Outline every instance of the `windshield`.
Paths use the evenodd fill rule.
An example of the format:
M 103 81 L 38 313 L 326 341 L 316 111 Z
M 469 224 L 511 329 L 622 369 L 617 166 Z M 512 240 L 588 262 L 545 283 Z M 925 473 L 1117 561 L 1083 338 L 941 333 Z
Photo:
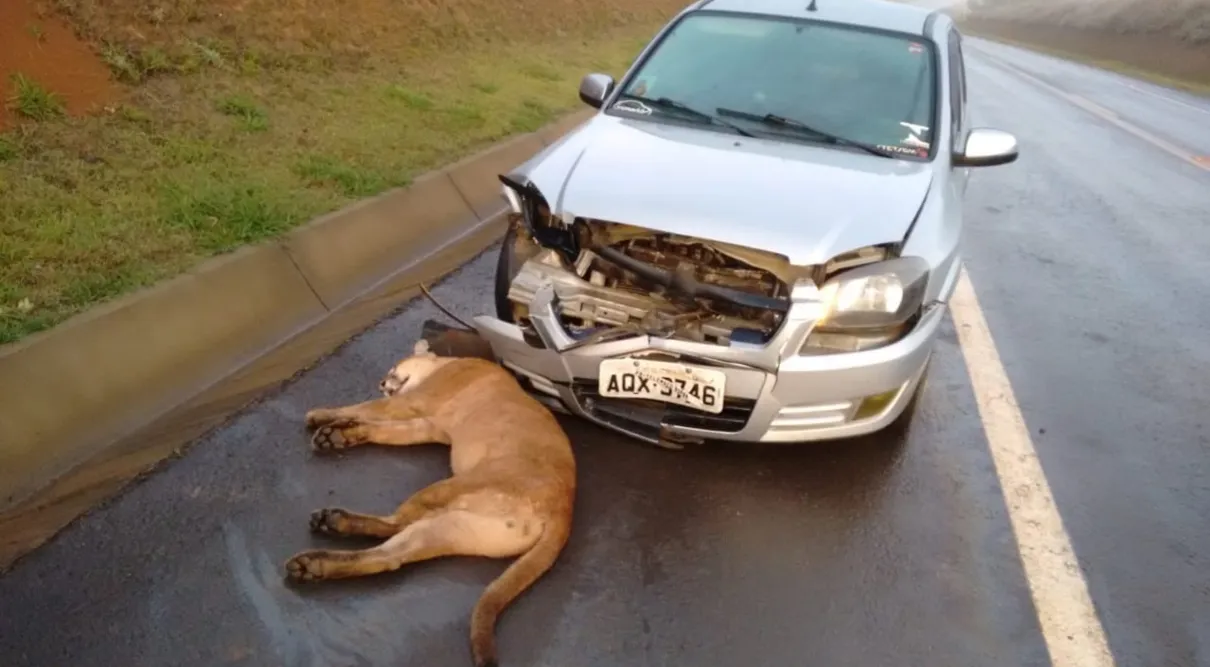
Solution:
M 709 114 L 753 134 L 795 141 L 823 142 L 828 134 L 843 142 L 829 141 L 841 149 L 848 144 L 862 144 L 911 159 L 929 158 L 935 100 L 934 61 L 932 47 L 926 40 L 832 24 L 814 23 L 788 19 L 698 12 L 687 15 L 667 34 L 631 78 L 611 109 L 620 115 L 706 124 L 700 114 Z M 727 132 L 727 125 L 714 122 L 713 128 Z M 685 114 L 686 107 L 699 115 Z

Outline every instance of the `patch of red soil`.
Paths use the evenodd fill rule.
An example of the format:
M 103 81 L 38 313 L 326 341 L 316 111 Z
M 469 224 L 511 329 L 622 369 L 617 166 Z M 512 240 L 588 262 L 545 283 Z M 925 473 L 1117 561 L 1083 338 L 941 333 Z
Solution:
M 93 112 L 117 98 L 120 91 L 109 70 L 93 50 L 75 35 L 60 18 L 52 14 L 40 14 L 32 0 L 0 0 L 0 99 L 0 131 L 9 128 L 19 119 L 8 106 L 13 92 L 12 74 L 19 73 L 59 96 L 63 101 L 69 114 L 81 115 Z

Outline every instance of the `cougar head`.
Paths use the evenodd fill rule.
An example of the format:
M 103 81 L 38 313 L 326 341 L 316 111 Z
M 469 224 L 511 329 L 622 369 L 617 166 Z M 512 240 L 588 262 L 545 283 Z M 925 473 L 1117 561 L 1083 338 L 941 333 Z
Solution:
M 421 338 L 414 345 L 412 355 L 403 359 L 390 370 L 380 383 L 380 390 L 387 397 L 398 395 L 404 391 L 415 387 L 435 370 L 440 365 L 437 361 L 437 355 L 431 351 L 428 342 Z

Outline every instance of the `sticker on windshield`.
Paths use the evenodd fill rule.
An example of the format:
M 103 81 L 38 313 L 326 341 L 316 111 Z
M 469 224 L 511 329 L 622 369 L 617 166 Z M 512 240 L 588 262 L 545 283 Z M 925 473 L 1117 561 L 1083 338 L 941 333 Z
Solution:
M 916 43 L 910 43 L 908 48 L 909 52 L 915 54 L 919 54 L 924 52 L 924 48 L 922 44 Z
M 619 102 L 613 105 L 613 109 L 646 116 L 652 114 L 653 110 L 641 102 L 635 100 L 627 99 Z
M 901 121 L 900 125 L 908 129 L 909 135 L 900 142 L 909 146 L 911 146 L 928 149 L 931 143 L 923 138 L 929 131 L 929 126 L 919 125 Z
M 888 152 L 925 158 L 928 156 L 928 150 L 923 148 L 916 148 L 900 145 L 881 144 L 876 147 Z

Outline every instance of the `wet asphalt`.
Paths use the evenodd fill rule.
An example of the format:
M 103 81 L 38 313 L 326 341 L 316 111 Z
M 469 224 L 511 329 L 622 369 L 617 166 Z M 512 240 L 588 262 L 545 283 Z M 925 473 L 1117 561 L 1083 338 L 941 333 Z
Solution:
M 957 337 L 946 325 L 918 417 L 906 439 L 877 438 L 785 448 L 724 447 L 668 453 L 568 419 L 581 471 L 574 533 L 556 567 L 506 612 L 498 628 L 502 666 L 730 665 L 951 666 L 1047 665 L 1047 654 Z M 970 39 L 968 78 L 975 122 L 1016 132 L 1023 153 L 1017 164 L 974 173 L 968 193 L 966 264 L 1119 667 L 1210 666 L 1210 236 L 1210 175 L 1027 82 L 985 54 L 1079 88 L 1079 93 L 1191 150 L 1210 150 L 1210 115 L 1154 96 L 1154 91 L 1203 108 L 1209 102 L 1049 58 Z M 323 363 L 192 446 L 188 453 L 75 524 L 0 579 L 0 665 L 50 667 L 79 664 L 101 667 L 245 665 L 462 667 L 469 664 L 467 617 L 475 598 L 505 564 L 460 558 L 426 563 L 372 579 L 293 589 L 282 584 L 282 564 L 294 551 L 330 542 L 308 534 L 308 512 L 329 505 L 382 513 L 448 470 L 443 449 L 359 450 L 337 459 L 312 457 L 301 422 L 306 409 L 370 398 L 385 367 L 409 349 L 425 319 L 442 315 L 419 301 L 346 345 Z M 493 248 L 434 290 L 441 300 L 463 316 L 488 311 Z

